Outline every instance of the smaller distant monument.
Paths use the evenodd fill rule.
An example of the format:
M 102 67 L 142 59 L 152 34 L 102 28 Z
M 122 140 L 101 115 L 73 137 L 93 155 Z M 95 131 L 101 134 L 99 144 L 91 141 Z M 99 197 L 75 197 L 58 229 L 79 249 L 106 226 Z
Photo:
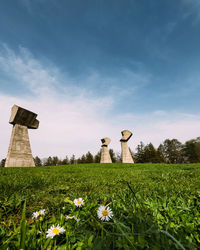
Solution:
M 108 148 L 108 145 L 110 142 L 111 141 L 110 138 L 106 137 L 106 138 L 101 139 L 102 144 L 101 153 L 100 163 L 112 163 L 112 162 Z
M 37 116 L 38 115 L 30 111 L 20 107 L 16 105 L 15 104 L 12 108 L 9 123 L 13 125 L 12 133 L 11 136 L 10 143 L 6 160 L 5 167 L 34 167 L 35 165 L 32 154 L 30 144 L 28 132 L 28 129 L 37 129 L 39 125 L 39 121 L 36 118 Z
M 128 130 L 124 130 L 120 133 L 122 134 L 121 143 L 122 159 L 122 163 L 134 163 L 130 150 L 128 146 L 127 142 L 130 138 L 132 135 L 132 133 Z

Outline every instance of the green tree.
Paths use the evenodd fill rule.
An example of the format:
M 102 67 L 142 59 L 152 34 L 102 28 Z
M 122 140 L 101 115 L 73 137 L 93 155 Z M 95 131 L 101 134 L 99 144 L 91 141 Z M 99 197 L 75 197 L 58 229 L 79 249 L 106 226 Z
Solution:
M 0 163 L 0 167 L 5 167 L 6 158 L 2 159 Z
M 68 165 L 69 163 L 69 159 L 67 155 L 62 161 L 62 163 L 60 164 L 64 165 Z
M 37 156 L 34 158 L 35 166 L 42 166 L 42 162 L 41 159 Z
M 195 138 L 197 139 L 191 139 L 193 140 L 186 141 L 183 147 L 184 162 L 185 161 L 187 163 L 195 163 L 200 162 L 200 137 Z
M 93 163 L 94 161 L 93 156 L 90 151 L 88 151 L 85 157 L 86 157 L 86 163 Z
M 160 163 L 165 163 L 166 162 L 164 154 L 164 147 L 161 143 L 157 149 L 157 162 Z
M 75 161 L 77 161 L 77 164 L 81 164 L 82 162 L 81 163 L 81 158 L 79 158 Z
M 137 146 L 135 156 L 134 154 L 134 159 L 136 163 L 141 163 L 145 162 L 144 154 L 144 150 L 145 146 L 143 142 L 139 142 L 141 143 Z
M 183 157 L 182 150 L 183 146 L 182 146 L 181 142 L 180 142 L 176 139 L 169 140 L 171 139 L 166 139 L 163 144 L 164 150 L 164 154 L 166 161 L 166 162 L 171 163 L 182 163 L 183 161 Z
M 116 162 L 116 156 L 114 151 L 112 150 L 114 149 L 109 149 L 110 156 L 113 164 L 114 163 Z
M 60 161 L 58 157 L 56 156 L 55 155 L 52 159 L 52 165 L 55 165 L 53 166 L 59 165 Z
M 83 164 L 86 163 L 86 157 L 83 153 L 83 155 L 77 159 L 77 163 L 79 164 Z
M 52 166 L 53 165 L 52 161 L 52 157 L 50 155 L 45 162 L 45 164 L 43 165 L 48 166 Z
M 81 163 L 84 163 L 82 164 L 86 163 L 86 156 L 83 154 L 81 158 Z
M 147 162 L 156 163 L 157 161 L 157 154 L 156 150 L 153 145 L 154 144 L 150 143 L 146 145 L 143 150 L 142 159 L 143 162 Z
M 70 159 L 70 164 L 76 164 L 76 161 L 74 153 Z
M 96 155 L 94 157 L 94 163 L 100 163 L 101 151 L 98 151 Z

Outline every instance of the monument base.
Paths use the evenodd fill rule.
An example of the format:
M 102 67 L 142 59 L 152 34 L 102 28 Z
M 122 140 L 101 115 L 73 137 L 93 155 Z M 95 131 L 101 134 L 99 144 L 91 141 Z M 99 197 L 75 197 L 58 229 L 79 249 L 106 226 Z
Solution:
M 130 150 L 126 141 L 121 141 L 122 155 L 122 163 L 134 163 Z
M 13 127 L 11 136 L 10 143 L 6 160 L 5 167 L 35 167 L 35 165 L 32 154 L 30 144 L 27 126 L 23 126 L 16 123 Z
M 102 146 L 101 152 L 101 156 L 100 163 L 112 163 L 112 162 L 109 152 L 108 148 L 106 146 Z

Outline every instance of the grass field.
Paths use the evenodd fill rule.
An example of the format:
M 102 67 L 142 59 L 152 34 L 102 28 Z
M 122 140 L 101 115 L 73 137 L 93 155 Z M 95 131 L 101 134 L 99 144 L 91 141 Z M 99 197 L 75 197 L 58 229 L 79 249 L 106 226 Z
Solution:
M 27 168 L 0 168 L 0 217 L 1 221 L 0 242 L 0 249 L 130 249 L 200 249 L 200 164 L 181 164 L 174 165 L 164 164 L 82 164 L 75 165 Z M 108 205 L 112 209 L 114 216 L 110 221 L 101 221 L 97 216 L 98 205 Z M 66 232 L 51 239 L 46 237 L 46 231 L 53 225 L 58 224 L 65 228 Z M 73 199 L 83 197 L 85 203 L 80 209 L 73 204 Z M 33 220 L 32 213 L 41 209 L 46 209 L 45 215 Z M 75 216 L 77 220 L 64 218 L 67 216 Z

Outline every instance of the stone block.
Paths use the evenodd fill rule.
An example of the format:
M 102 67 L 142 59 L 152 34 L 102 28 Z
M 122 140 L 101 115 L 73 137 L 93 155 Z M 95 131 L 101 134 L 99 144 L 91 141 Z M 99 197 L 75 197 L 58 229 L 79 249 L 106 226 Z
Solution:
M 37 116 L 38 115 L 30 111 L 20 107 L 16 105 L 15 104 L 12 108 L 11 112 L 11 116 L 9 122 L 9 123 L 14 125 L 17 124 L 21 125 L 26 126 L 30 129 L 37 129 L 39 125 L 39 121 L 36 118 Z
M 31 149 L 28 132 L 28 128 L 33 129 L 37 129 L 39 125 L 39 121 L 36 118 L 37 116 L 38 115 L 30 111 L 20 107 L 16 105 L 15 104 L 12 108 L 9 123 L 13 125 L 13 127 L 10 142 L 7 156 L 5 164 L 5 167 L 34 167 L 35 165 L 32 154 Z
M 122 164 L 123 163 L 134 163 L 133 158 L 131 154 L 130 149 L 129 149 L 127 141 L 131 138 L 132 134 L 129 130 L 124 130 L 120 133 L 122 134 L 122 138 L 120 139 L 121 145 Z
M 110 138 L 106 137 L 106 138 L 101 139 L 102 144 L 101 149 L 101 154 L 100 163 L 112 163 L 112 162 L 108 148 L 108 145 L 110 142 L 111 141 Z

